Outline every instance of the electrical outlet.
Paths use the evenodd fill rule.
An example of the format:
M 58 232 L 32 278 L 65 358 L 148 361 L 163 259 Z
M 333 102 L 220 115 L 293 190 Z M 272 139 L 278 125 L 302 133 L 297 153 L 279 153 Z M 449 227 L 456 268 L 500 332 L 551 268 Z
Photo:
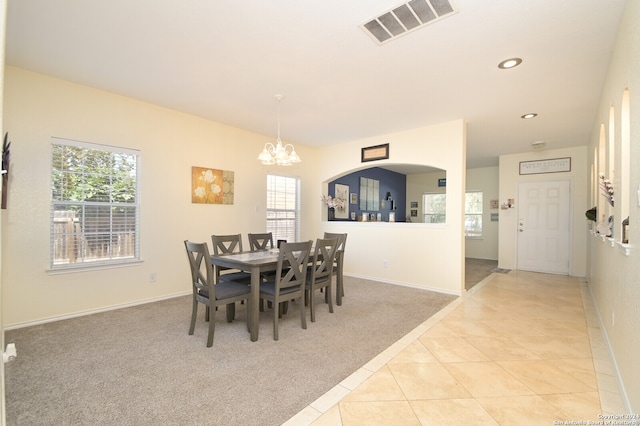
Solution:
M 151 272 L 153 273 L 150 273 L 149 278 L 149 282 L 152 283 L 156 282 L 157 276 L 155 272 Z
M 383 266 L 384 268 L 388 268 L 388 260 L 384 260 L 383 262 Z

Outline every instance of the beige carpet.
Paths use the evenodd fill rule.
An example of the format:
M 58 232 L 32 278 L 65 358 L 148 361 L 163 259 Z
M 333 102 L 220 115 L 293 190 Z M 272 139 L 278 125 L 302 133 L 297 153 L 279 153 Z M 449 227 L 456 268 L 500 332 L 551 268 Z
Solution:
M 346 277 L 344 304 L 330 315 L 325 304 L 318 306 L 316 324 L 309 321 L 307 330 L 302 330 L 296 304 L 280 322 L 280 341 L 272 340 L 271 311 L 261 313 L 259 342 L 251 342 L 246 328 L 244 305 L 237 308 L 237 320 L 230 324 L 224 321 L 224 310 L 217 312 L 214 346 L 206 349 L 206 323 L 201 309 L 194 336 L 187 336 L 191 305 L 190 296 L 6 332 L 6 342 L 15 342 L 20 356 L 6 366 L 7 425 L 277 425 L 281 424 L 453 300 L 454 296 Z
M 465 258 L 465 289 L 468 290 L 491 274 L 493 269 L 497 267 L 497 260 L 492 260 L 469 258 Z

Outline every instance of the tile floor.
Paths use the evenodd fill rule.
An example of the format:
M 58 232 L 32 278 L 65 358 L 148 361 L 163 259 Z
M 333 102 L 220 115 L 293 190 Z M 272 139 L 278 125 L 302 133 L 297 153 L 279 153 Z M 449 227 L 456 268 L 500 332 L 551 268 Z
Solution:
M 285 426 L 420 425 L 476 424 L 481 425 L 552 425 L 567 421 L 599 421 L 599 414 L 617 414 L 625 412 L 612 366 L 588 288 L 578 278 L 517 271 L 506 274 L 493 274 L 382 353 L 288 421 Z

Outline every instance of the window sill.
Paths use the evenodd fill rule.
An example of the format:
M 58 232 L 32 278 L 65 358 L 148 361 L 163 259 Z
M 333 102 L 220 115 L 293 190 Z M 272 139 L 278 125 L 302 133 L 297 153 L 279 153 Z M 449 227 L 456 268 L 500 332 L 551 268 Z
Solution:
M 66 274 L 96 271 L 110 269 L 125 268 L 139 265 L 143 263 L 143 260 L 139 259 L 140 260 L 130 260 L 121 262 L 107 263 L 84 264 L 68 266 L 59 266 L 47 269 L 46 272 L 50 275 Z

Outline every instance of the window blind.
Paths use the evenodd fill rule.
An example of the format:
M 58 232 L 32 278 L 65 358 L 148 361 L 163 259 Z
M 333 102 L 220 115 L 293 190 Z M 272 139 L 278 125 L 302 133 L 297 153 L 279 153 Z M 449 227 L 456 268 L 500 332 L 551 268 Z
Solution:
M 271 174 L 267 176 L 267 232 L 272 232 L 274 240 L 283 239 L 289 242 L 299 241 L 300 231 L 300 182 L 299 178 L 276 175 Z

